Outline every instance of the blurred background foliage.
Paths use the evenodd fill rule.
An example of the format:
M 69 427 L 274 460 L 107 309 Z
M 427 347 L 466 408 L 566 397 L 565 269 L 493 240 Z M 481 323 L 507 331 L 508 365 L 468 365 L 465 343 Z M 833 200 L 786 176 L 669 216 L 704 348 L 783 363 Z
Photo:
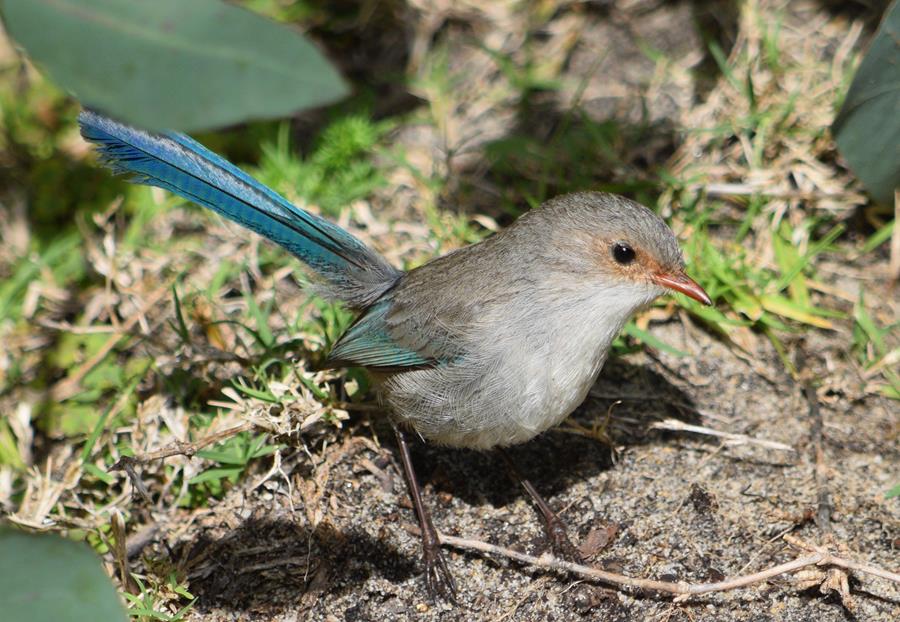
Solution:
M 274 118 L 342 98 L 348 92 L 336 70 L 300 32 L 220 0 L 160 0 L 150 3 L 97 0 L 5 0 L 2 11 L 7 32 L 25 49 L 32 60 L 61 87 L 75 95 L 85 106 L 100 109 L 112 116 L 148 129 L 194 131 L 261 118 Z

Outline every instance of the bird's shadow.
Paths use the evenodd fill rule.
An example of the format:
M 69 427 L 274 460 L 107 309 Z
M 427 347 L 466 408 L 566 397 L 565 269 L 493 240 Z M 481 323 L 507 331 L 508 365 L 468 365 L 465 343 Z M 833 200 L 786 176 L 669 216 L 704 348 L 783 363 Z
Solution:
M 223 535 L 214 536 L 202 531 L 196 538 L 181 543 L 170 552 L 190 581 L 190 589 L 200 611 L 223 609 L 239 612 L 244 616 L 263 619 L 289 609 L 302 611 L 315 605 L 318 594 L 326 592 L 333 596 L 356 589 L 374 573 L 392 583 L 400 583 L 419 573 L 416 556 L 398 550 L 388 541 L 376 538 L 362 531 L 338 531 L 326 521 L 312 530 L 302 527 L 288 515 L 270 517 L 251 517 Z

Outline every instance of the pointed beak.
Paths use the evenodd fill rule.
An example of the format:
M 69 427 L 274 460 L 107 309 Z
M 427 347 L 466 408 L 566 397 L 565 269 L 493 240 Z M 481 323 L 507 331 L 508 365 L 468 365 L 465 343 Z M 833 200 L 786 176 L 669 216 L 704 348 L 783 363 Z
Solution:
M 702 287 L 682 271 L 675 273 L 661 273 L 657 274 L 652 277 L 653 282 L 661 286 L 684 294 L 691 298 L 708 306 L 712 306 L 712 301 Z

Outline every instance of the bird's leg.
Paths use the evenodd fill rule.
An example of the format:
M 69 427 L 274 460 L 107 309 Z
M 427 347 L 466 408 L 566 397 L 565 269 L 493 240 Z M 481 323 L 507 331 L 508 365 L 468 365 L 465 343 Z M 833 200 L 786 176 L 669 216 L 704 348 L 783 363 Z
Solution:
M 569 539 L 565 524 L 553 511 L 545 500 L 529 480 L 525 478 L 516 466 L 508 452 L 504 448 L 499 448 L 499 452 L 507 466 L 511 476 L 523 486 L 532 499 L 541 518 L 544 529 L 554 554 L 563 559 L 577 563 L 583 563 L 583 557 Z
M 415 509 L 421 532 L 423 547 L 423 561 L 425 569 L 426 586 L 432 598 L 439 596 L 455 604 L 456 600 L 456 585 L 441 553 L 439 537 L 430 516 L 421 499 L 421 491 L 412 464 L 408 445 L 404 432 L 392 423 L 397 440 L 409 493 Z

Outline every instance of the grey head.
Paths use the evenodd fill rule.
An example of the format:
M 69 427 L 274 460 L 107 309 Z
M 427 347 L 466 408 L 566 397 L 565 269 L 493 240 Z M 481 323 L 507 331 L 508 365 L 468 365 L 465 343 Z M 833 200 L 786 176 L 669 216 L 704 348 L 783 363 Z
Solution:
M 678 291 L 705 304 L 711 304 L 710 299 L 700 286 L 685 274 L 683 256 L 674 234 L 661 218 L 643 205 L 618 195 L 596 192 L 584 192 L 559 196 L 547 202 L 540 208 L 523 216 L 514 226 L 524 230 L 551 232 L 540 252 L 566 272 L 578 274 L 585 280 L 594 279 L 626 286 L 630 284 L 648 291 L 657 290 L 657 295 L 667 290 Z

